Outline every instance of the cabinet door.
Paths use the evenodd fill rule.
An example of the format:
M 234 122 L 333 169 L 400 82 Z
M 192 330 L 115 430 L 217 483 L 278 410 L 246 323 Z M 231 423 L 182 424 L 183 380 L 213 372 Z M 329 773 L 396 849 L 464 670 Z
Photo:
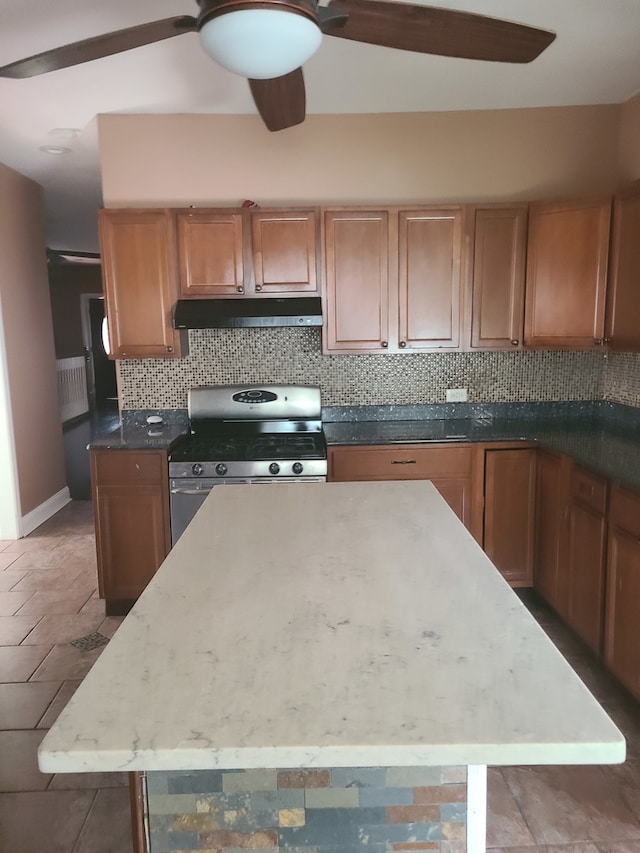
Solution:
M 614 204 L 611 262 L 610 276 L 608 285 L 607 308 L 606 339 L 611 349 L 632 352 L 640 352 L 640 285 L 640 180 L 616 196 Z
M 536 466 L 536 487 L 534 577 L 534 589 L 553 608 L 566 617 L 568 596 L 565 552 L 568 518 L 570 458 L 561 454 L 545 450 L 538 450 Z
M 530 205 L 527 262 L 525 320 L 525 344 L 534 347 L 555 347 L 586 348 L 602 345 L 604 336 L 604 315 L 611 203 L 609 199 L 553 204 L 534 204 Z
M 110 359 L 179 357 L 186 352 L 186 338 L 172 327 L 173 311 L 178 292 L 175 238 L 171 214 L 165 210 L 101 210 L 98 217 L 105 299 L 110 341 Z
M 243 220 L 241 212 L 198 211 L 181 211 L 176 214 L 180 273 L 180 290 L 182 298 L 199 297 L 225 297 L 242 295 L 245 290 L 245 277 Z
M 108 613 L 116 612 L 122 606 L 125 610 L 141 593 L 170 550 L 170 531 L 167 462 L 166 454 L 160 451 L 91 451 L 91 468 L 95 517 L 99 589 L 100 596 L 106 599 Z
M 318 292 L 317 260 L 317 216 L 315 210 L 296 210 L 292 211 L 251 211 L 252 251 L 256 293 L 295 293 L 314 294 Z
M 569 624 L 596 654 L 601 652 L 604 617 L 605 558 L 607 525 L 606 520 L 607 482 L 576 465 L 571 474 L 571 498 L 569 514 L 567 557 L 568 585 L 568 602 L 566 618 Z
M 389 347 L 389 217 L 386 211 L 343 211 L 325 212 L 326 318 L 324 329 L 324 351 L 331 352 L 386 351 Z
M 613 673 L 636 698 L 640 700 L 640 644 L 638 640 L 638 627 L 640 623 L 640 495 L 618 488 L 612 491 L 608 545 L 606 605 L 605 622 L 605 662 Z
M 462 297 L 462 207 L 399 212 L 398 225 L 398 295 L 399 349 L 459 349 L 461 345 Z
M 531 586 L 533 577 L 535 500 L 536 450 L 528 449 L 487 450 L 485 457 L 485 497 L 484 550 L 508 582 L 514 587 Z
M 472 317 L 471 332 L 471 344 L 473 348 L 498 349 L 514 349 L 522 346 L 523 340 L 524 305 L 524 290 L 526 250 L 527 204 L 512 207 L 494 206 L 473 209 Z

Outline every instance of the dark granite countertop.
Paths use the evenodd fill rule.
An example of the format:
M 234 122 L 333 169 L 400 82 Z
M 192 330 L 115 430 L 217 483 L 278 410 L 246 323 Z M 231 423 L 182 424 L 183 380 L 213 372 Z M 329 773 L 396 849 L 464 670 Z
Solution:
M 188 420 L 186 410 L 124 410 L 121 420 L 115 419 L 96 420 L 92 425 L 91 438 L 88 449 L 137 450 L 146 449 L 169 450 L 178 439 L 188 431 Z M 149 417 L 156 418 L 160 416 L 162 423 L 147 423 Z
M 328 445 L 366 445 L 440 442 L 452 443 L 473 442 L 530 441 L 571 455 L 577 462 L 615 482 L 640 491 L 640 409 L 595 402 L 574 404 L 500 404 L 496 407 L 472 407 L 448 413 L 447 417 L 438 418 L 432 411 L 407 413 L 395 407 L 375 407 L 377 420 L 362 420 L 367 412 L 357 411 L 355 420 L 341 420 L 344 411 L 336 409 L 328 412 L 324 427 Z M 404 414 L 411 414 L 413 418 L 401 419 Z

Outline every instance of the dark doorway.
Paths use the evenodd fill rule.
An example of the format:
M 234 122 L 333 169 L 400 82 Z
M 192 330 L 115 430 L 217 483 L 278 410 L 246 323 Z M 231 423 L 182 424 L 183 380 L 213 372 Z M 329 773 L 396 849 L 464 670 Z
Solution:
M 89 356 L 92 361 L 93 382 L 92 407 L 98 414 L 109 412 L 117 408 L 117 392 L 115 363 L 109 359 L 104 347 L 103 328 L 105 319 L 104 298 L 89 298 L 88 302 L 89 312 L 90 337 Z

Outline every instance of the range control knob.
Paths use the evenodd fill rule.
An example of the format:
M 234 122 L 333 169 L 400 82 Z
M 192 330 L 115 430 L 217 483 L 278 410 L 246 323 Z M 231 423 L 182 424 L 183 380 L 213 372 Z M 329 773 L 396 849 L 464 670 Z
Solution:
M 215 471 L 217 475 L 222 476 L 224 476 L 227 472 L 227 466 L 223 463 L 218 463 L 215 467 Z
M 203 472 L 203 466 L 199 463 L 197 463 L 192 466 L 192 474 L 195 476 L 201 476 Z
M 274 462 L 272 462 L 269 466 L 269 472 L 273 475 L 277 475 L 280 471 L 280 467 L 278 463 Z
M 300 475 L 303 471 L 303 467 L 302 463 L 298 462 L 295 462 L 292 466 L 292 472 L 296 475 Z

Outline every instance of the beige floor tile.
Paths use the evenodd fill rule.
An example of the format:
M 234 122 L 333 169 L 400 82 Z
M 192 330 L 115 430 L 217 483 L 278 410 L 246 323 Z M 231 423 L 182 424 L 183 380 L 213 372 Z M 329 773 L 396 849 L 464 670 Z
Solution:
M 41 773 L 37 766 L 37 749 L 47 730 L 33 730 L 31 731 L 0 731 L 0 754 L 3 758 L 0 762 L 0 792 L 38 791 L 45 789 L 52 778 L 50 774 Z
M 80 615 L 90 615 L 104 621 L 105 617 L 105 601 L 93 595 L 92 595 L 81 609 L 80 611 Z
M 41 646 L 32 645 L 28 646 L 0 646 L 0 682 L 6 683 L 27 681 L 42 661 L 51 650 L 52 644 Z
M 606 766 L 602 768 L 606 779 L 606 784 L 615 789 L 618 795 L 631 810 L 640 822 L 640 761 L 628 761 L 621 765 Z M 638 848 L 640 852 L 640 832 L 638 838 Z
M 611 775 L 605 775 L 603 768 L 589 766 L 579 767 L 568 766 L 564 767 L 523 767 L 503 768 L 502 772 L 519 806 L 525 820 L 537 844 L 565 844 L 590 841 L 594 842 L 635 839 L 640 845 L 640 821 L 624 800 L 624 784 Z
M 18 683 L 0 684 L 0 730 L 23 729 L 35 728 L 61 686 L 60 682 L 41 682 L 37 683 Z
M 4 571 L 13 566 L 19 555 L 14 552 L 5 552 L 3 551 L 0 555 L 0 571 Z
M 45 552 L 50 552 L 59 546 L 61 540 L 59 536 L 37 536 L 33 535 L 13 541 L 6 547 L 2 553 L 7 554 L 15 553 L 22 554 L 38 551 Z
M 14 570 L 10 568 L 3 571 L 0 570 L 0 591 L 9 591 L 26 576 L 27 572 L 26 570 Z
M 640 844 L 636 841 L 628 841 L 625 842 L 600 843 L 598 846 L 598 853 L 640 853 Z M 551 851 L 551 853 L 555 853 L 555 851 Z
M 520 846 L 516 847 L 487 847 L 488 853 L 601 853 L 599 847 L 590 842 L 565 845 L 564 844 L 547 846 L 548 845 L 536 846 L 538 845 L 524 847 Z M 635 852 L 640 853 L 640 851 Z
M 15 615 L 20 608 L 29 600 L 34 593 L 30 591 L 6 591 L 0 593 L 0 616 L 8 616 Z
M 51 646 L 69 643 L 97 630 L 103 620 L 103 616 L 80 612 L 76 614 L 48 615 L 43 616 L 34 629 L 27 635 L 22 644 L 23 646 L 32 645 L 47 645 Z
M 91 592 L 76 591 L 72 596 L 68 590 L 58 590 L 54 591 L 34 592 L 18 613 L 19 616 L 32 615 L 45 616 L 43 615 L 73 614 L 78 613 L 90 596 Z
M 88 817 L 83 827 L 74 853 L 132 853 L 132 847 L 128 789 L 116 788 L 115 789 L 99 790 Z M 105 838 L 109 839 L 108 847 L 105 846 Z
M 81 680 L 68 680 L 63 683 L 58 692 L 38 724 L 37 728 L 50 728 L 53 724 L 76 690 L 81 683 Z
M 90 651 L 83 651 L 70 645 L 56 645 L 31 677 L 30 681 L 55 681 L 76 680 L 84 678 L 101 652 L 103 647 Z
M 67 563 L 67 555 L 54 548 L 49 550 L 44 550 L 32 549 L 17 554 L 16 559 L 10 568 L 19 570 L 33 568 L 45 569 L 48 568 L 64 568 Z
M 98 631 L 104 636 L 111 638 L 114 636 L 117 630 L 122 623 L 125 617 L 123 616 L 110 616 L 105 618 L 103 622 L 99 625 Z
M 0 646 L 7 645 L 7 646 L 18 645 L 36 625 L 42 616 L 38 615 L 17 615 L 15 616 L 0 616 Z
M 488 773 L 487 836 L 487 846 L 524 845 L 535 843 L 522 815 L 517 803 L 504 779 L 500 770 L 496 768 L 489 768 Z
M 95 797 L 95 791 L 46 791 L 37 793 L 16 793 L 0 795 L 0 849 L 5 853 L 71 853 L 85 821 Z
M 46 569 L 28 568 L 23 571 L 23 577 L 16 585 L 14 589 L 18 591 L 24 590 L 39 591 L 44 591 L 68 589 L 74 581 L 82 575 L 82 570 L 77 568 L 52 568 Z M 1 579 L 3 574 L 7 572 L 0 574 Z

